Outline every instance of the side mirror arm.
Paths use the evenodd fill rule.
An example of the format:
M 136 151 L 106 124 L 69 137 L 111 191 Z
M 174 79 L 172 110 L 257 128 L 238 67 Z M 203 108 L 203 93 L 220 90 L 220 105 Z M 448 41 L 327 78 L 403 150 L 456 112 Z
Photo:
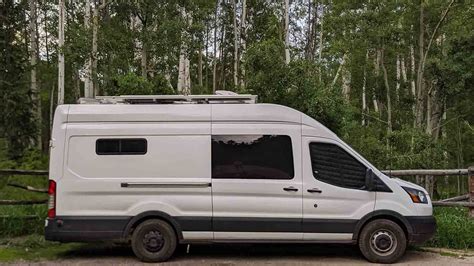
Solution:
M 371 169 L 367 169 L 365 177 L 365 186 L 368 191 L 374 191 L 375 189 L 375 175 Z

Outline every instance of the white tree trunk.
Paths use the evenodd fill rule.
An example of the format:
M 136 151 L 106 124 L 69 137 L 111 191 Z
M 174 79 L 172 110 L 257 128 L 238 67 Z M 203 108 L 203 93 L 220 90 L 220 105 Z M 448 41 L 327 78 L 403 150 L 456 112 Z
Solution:
M 380 111 L 377 98 L 375 94 L 375 92 L 372 97 L 372 99 L 374 107 L 375 112 L 379 113 L 380 115 Z
M 174 89 L 171 83 L 171 75 L 169 69 L 168 60 L 168 56 L 166 55 L 165 54 L 163 60 L 165 64 L 165 71 L 164 76 L 167 82 L 167 86 L 172 89 Z
M 246 49 L 247 26 L 246 21 L 247 11 L 247 7 L 246 0 L 243 0 L 242 6 L 241 25 L 241 32 L 240 36 L 241 44 L 241 53 L 240 51 L 241 62 L 243 62 L 243 53 L 245 53 Z M 241 86 L 245 88 L 245 67 L 241 67 L 242 78 L 241 79 Z
M 423 111 L 425 103 L 424 84 L 423 70 L 424 50 L 424 34 L 425 30 L 424 21 L 424 0 L 421 0 L 420 4 L 419 25 L 419 38 L 418 42 L 419 54 L 419 61 L 417 73 L 417 85 L 416 83 L 418 89 L 416 97 L 415 120 L 415 126 L 421 129 L 423 118 Z
M 143 41 L 142 40 L 141 47 L 141 52 L 140 50 L 141 56 L 141 76 L 145 79 L 147 79 L 148 74 L 147 69 L 148 60 L 147 55 L 147 50 Z
M 285 8 L 284 12 L 285 20 L 285 29 L 284 27 L 285 35 L 285 60 L 286 64 L 289 64 L 291 59 L 290 60 L 290 56 L 289 45 L 290 47 L 289 38 L 289 0 L 285 0 Z
M 49 115 L 49 131 L 51 132 L 53 124 L 54 110 L 54 104 L 55 84 L 53 84 L 52 88 L 51 86 L 50 97 Z
M 410 81 L 411 87 L 411 92 L 413 99 L 412 111 L 415 118 L 416 116 L 416 103 L 417 99 L 416 84 L 415 82 L 416 78 L 416 70 L 415 60 L 414 47 L 412 44 L 410 47 L 410 62 L 411 78 L 410 76 L 411 82 Z M 415 129 L 416 125 L 416 119 L 414 119 L 413 122 L 413 126 Z M 412 147 L 413 149 L 414 141 L 414 137 L 412 137 Z
M 32 101 L 34 106 L 33 107 L 36 126 L 38 133 L 36 140 L 36 144 L 39 149 L 43 148 L 41 143 L 42 137 L 41 130 L 42 132 L 42 125 L 41 121 L 42 117 L 41 112 L 41 101 L 39 95 L 39 90 L 37 82 L 37 71 L 36 67 L 37 63 L 37 42 L 36 33 L 37 15 L 36 0 L 29 0 L 30 17 L 29 22 L 29 34 L 30 40 L 29 51 L 31 72 L 30 73 L 30 85 Z
M 214 30 L 213 55 L 213 86 L 212 84 L 213 94 L 214 94 L 217 89 L 217 58 L 218 60 L 217 53 L 217 38 L 218 20 L 219 0 L 217 0 L 216 3 L 216 5 L 214 17 Z
M 91 63 L 90 77 L 91 87 L 91 96 L 94 97 L 96 96 L 98 88 L 97 87 L 97 79 L 96 72 L 97 74 L 98 56 L 97 54 L 98 50 L 98 13 L 99 9 L 98 2 L 95 2 L 94 5 L 93 14 L 92 35 L 92 42 Z
M 188 55 L 188 48 L 187 41 L 190 37 L 188 32 L 188 28 L 192 22 L 190 17 L 185 8 L 181 8 L 181 13 L 182 17 L 185 22 L 185 27 L 181 33 L 181 37 L 182 41 L 180 51 L 178 71 L 178 80 L 177 89 L 178 93 L 185 95 L 189 95 L 191 91 L 190 72 L 190 63 Z
M 388 76 L 384 61 L 384 52 L 382 51 L 381 61 L 381 65 L 383 72 L 384 79 L 384 83 L 386 88 L 387 108 L 387 125 L 388 125 L 387 129 L 388 133 L 391 133 L 392 131 L 392 116 L 391 99 L 390 88 L 388 80 Z
M 348 63 L 348 57 L 347 52 L 344 56 L 343 61 L 342 65 L 341 63 L 342 68 L 341 72 L 342 82 L 342 93 L 344 98 L 347 102 L 350 100 L 351 84 L 351 74 Z
M 404 83 L 406 83 L 408 79 L 407 78 L 407 70 L 405 61 L 405 57 L 403 56 L 401 56 L 401 72 L 402 78 Z
M 331 84 L 332 87 L 334 87 L 338 79 L 342 68 L 343 68 L 345 57 L 345 56 L 344 54 L 342 61 L 337 70 L 333 80 Z
M 366 66 L 368 59 L 368 51 L 367 49 L 366 55 L 366 59 L 364 64 L 363 75 L 362 97 L 362 125 L 364 126 L 366 123 L 365 115 L 367 112 L 366 92 L 367 74 Z
M 239 32 L 237 24 L 237 7 L 236 0 L 232 0 L 233 8 L 233 20 L 234 40 L 234 71 L 233 76 L 234 82 L 234 86 L 236 89 L 239 85 L 238 75 L 239 49 Z
M 187 68 L 186 70 L 187 65 L 186 61 L 187 61 L 186 51 L 184 45 L 182 44 L 181 46 L 179 59 L 178 74 L 178 78 L 177 89 L 178 93 L 182 94 L 187 95 L 189 94 L 188 89 L 186 83 L 186 76 L 188 73 Z
M 415 63 L 415 59 L 414 48 L 412 44 L 410 47 L 410 57 L 411 65 L 410 63 L 411 75 L 411 92 L 416 102 L 416 88 L 415 79 L 416 75 L 415 70 L 416 68 Z
M 381 56 L 380 49 L 377 49 L 376 52 L 374 59 L 374 73 L 377 79 L 379 77 L 380 65 L 380 60 Z M 378 102 L 376 94 L 376 87 L 373 87 L 373 91 L 372 98 L 373 103 L 375 112 L 377 112 L 380 116 L 380 111 Z
M 400 86 L 401 78 L 401 65 L 400 56 L 401 55 L 397 54 L 396 59 L 396 86 L 395 91 L 396 95 L 396 99 L 398 102 L 400 98 L 399 95 Z
M 65 0 L 59 0 L 59 7 L 58 36 L 58 93 L 58 105 L 64 104 L 64 78 L 65 70 L 64 51 L 63 53 L 64 47 L 64 32 L 66 20 L 65 17 Z
M 323 81 L 322 80 L 322 68 L 321 70 L 322 60 L 323 42 L 323 34 L 324 10 L 324 5 L 321 5 L 320 24 L 320 29 L 319 48 L 318 61 L 319 65 L 318 69 L 319 73 L 319 82 Z
M 84 68 L 84 97 L 87 98 L 91 98 L 93 97 L 93 93 L 92 74 L 92 55 L 90 52 L 89 55 L 86 60 Z M 84 13 L 84 27 L 87 33 L 89 32 L 91 24 L 90 22 L 91 4 L 90 0 L 85 0 Z
M 201 46 L 201 42 L 199 46 L 198 57 L 198 83 L 200 87 L 203 87 L 203 50 L 202 52 L 203 48 Z

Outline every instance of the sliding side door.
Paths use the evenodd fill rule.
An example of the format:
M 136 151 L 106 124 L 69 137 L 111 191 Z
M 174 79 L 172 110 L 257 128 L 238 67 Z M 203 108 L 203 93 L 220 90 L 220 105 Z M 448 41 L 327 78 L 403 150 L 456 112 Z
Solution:
M 297 125 L 273 124 L 213 123 L 211 140 L 212 144 L 212 179 L 213 227 L 215 240 L 244 240 L 248 241 L 271 240 L 302 240 L 302 204 L 301 151 L 301 126 Z

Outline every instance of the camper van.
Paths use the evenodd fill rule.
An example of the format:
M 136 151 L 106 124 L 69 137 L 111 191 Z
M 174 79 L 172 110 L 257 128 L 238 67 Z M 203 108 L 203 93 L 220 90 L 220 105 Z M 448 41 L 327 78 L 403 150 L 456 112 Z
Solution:
M 65 242 L 126 241 L 130 243 L 135 255 L 142 261 L 159 262 L 168 260 L 179 244 L 236 243 L 344 243 L 358 245 L 362 254 L 370 262 L 393 263 L 402 257 L 408 244 L 422 243 L 434 234 L 436 226 L 431 201 L 425 189 L 412 183 L 386 176 L 321 123 L 298 111 L 281 105 L 256 103 L 257 96 L 231 94 L 227 95 L 151 96 L 107 96 L 81 100 L 79 104 L 61 105 L 56 108 L 50 146 L 49 191 L 48 215 L 45 224 L 45 236 L 47 240 Z

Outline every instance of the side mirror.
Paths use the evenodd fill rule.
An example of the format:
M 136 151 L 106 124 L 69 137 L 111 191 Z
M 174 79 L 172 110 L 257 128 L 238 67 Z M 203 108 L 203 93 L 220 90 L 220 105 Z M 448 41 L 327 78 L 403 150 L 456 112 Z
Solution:
M 375 189 L 375 175 L 371 169 L 367 169 L 365 177 L 365 186 L 368 191 L 374 191 Z

